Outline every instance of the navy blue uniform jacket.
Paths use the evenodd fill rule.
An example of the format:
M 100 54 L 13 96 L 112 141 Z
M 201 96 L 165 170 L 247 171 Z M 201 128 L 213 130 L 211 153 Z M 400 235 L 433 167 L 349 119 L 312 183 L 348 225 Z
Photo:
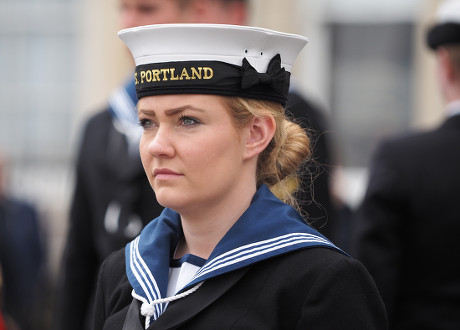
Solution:
M 364 264 L 374 278 L 387 308 L 390 329 L 460 329 L 460 246 L 458 242 L 460 225 L 460 114 L 447 119 L 439 128 L 431 131 L 413 134 L 386 141 L 380 145 L 374 157 L 368 189 L 357 219 L 354 256 Z

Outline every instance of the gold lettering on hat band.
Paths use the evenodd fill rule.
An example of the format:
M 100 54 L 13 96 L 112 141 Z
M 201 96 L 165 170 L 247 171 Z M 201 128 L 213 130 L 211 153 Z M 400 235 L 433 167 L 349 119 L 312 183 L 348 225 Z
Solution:
M 182 80 L 208 80 L 213 78 L 214 74 L 214 70 L 210 67 L 191 67 L 188 69 L 184 67 L 180 72 L 181 73 L 176 72 L 176 68 L 150 69 L 152 70 L 141 70 L 135 73 L 135 81 L 136 85 L 145 83 L 158 82 L 164 82 L 169 80 L 173 81 Z
M 136 65 L 135 74 L 136 94 L 138 98 L 156 95 L 179 94 L 210 94 L 226 96 L 235 96 L 274 101 L 285 105 L 289 88 L 289 73 L 282 68 L 279 54 L 272 59 L 266 72 L 259 72 L 250 65 L 245 65 L 246 58 L 242 60 L 242 66 L 219 61 L 211 61 L 205 60 L 165 62 L 140 64 Z

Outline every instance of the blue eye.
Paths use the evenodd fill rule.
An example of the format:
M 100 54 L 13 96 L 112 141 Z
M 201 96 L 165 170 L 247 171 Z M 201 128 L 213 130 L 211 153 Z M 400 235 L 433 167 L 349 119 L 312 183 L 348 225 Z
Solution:
M 147 129 L 152 127 L 153 125 L 154 127 L 154 123 L 150 120 L 145 118 L 140 118 L 139 120 L 139 124 L 143 129 Z
M 184 125 L 185 126 L 190 126 L 195 125 L 201 123 L 198 120 L 192 117 L 188 116 L 180 116 L 179 120 L 180 124 Z

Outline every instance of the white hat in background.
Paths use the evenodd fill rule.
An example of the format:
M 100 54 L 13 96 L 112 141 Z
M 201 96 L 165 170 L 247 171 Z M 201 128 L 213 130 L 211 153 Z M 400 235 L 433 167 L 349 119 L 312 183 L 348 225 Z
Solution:
M 430 28 L 427 34 L 427 43 L 430 48 L 435 49 L 440 46 L 450 44 L 460 44 L 460 0 L 444 0 L 439 6 L 436 15 L 436 24 Z

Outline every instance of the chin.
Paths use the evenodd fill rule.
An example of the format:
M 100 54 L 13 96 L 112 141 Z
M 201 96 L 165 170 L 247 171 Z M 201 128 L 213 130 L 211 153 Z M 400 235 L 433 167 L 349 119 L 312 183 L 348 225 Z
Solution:
M 183 204 L 184 198 L 169 189 L 161 188 L 163 189 L 159 189 L 155 190 L 156 198 L 159 204 L 165 207 L 178 211 L 178 209 L 180 209 Z

